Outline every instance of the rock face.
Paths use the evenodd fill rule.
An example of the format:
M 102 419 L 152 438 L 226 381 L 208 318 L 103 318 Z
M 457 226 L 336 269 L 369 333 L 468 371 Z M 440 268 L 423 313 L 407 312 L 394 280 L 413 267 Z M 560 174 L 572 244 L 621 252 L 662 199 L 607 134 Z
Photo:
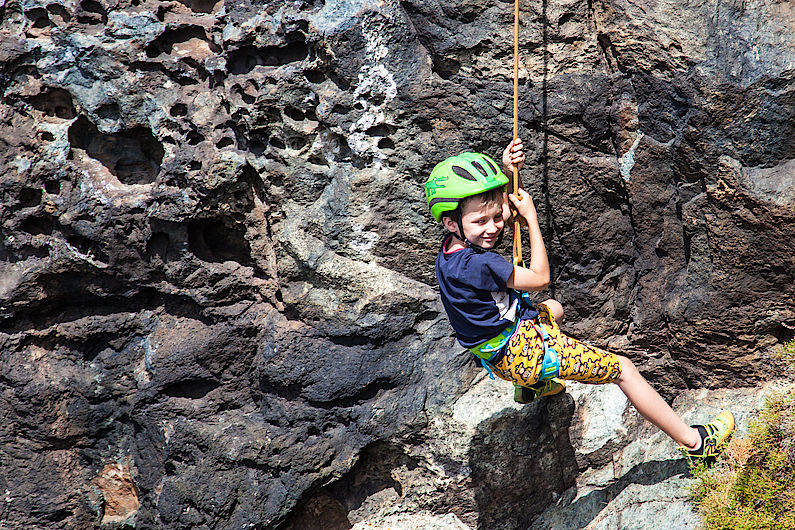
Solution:
M 9 527 L 79 528 L 105 524 L 171 528 L 305 527 L 314 521 L 336 529 L 376 520 L 419 524 L 404 512 L 384 513 L 405 495 L 423 527 L 519 528 L 561 519 L 549 506 L 601 465 L 605 458 L 584 456 L 593 446 L 626 453 L 634 435 L 578 430 L 575 399 L 569 396 L 521 410 L 459 405 L 478 370 L 455 343 L 434 291 L 432 264 L 440 234 L 423 204 L 421 185 L 437 160 L 466 149 L 498 155 L 510 137 L 512 9 L 507 3 L 463 0 L 309 0 L 229 3 L 218 0 L 78 0 L 61 3 L 9 0 L 0 3 L 0 191 L 0 493 L 0 519 Z M 568 332 L 630 355 L 664 395 L 672 398 L 686 389 L 752 387 L 772 376 L 763 352 L 790 336 L 795 319 L 795 18 L 790 3 L 754 0 L 743 2 L 544 2 L 522 6 L 521 133 L 529 152 L 523 179 L 538 204 L 554 274 L 551 292 L 567 309 Z M 624 467 L 665 474 L 658 466 L 635 462 Z M 463 435 L 471 444 L 433 445 Z
M 411 530 L 421 528 L 456 530 L 468 528 L 528 529 L 697 529 L 701 521 L 686 500 L 693 479 L 688 476 L 688 466 L 669 438 L 643 421 L 614 385 L 600 387 L 570 383 L 566 393 L 522 407 L 510 401 L 510 384 L 482 379 L 454 403 L 450 414 L 440 415 L 421 440 L 405 440 L 403 456 L 395 458 L 381 452 L 379 463 L 361 466 L 371 456 L 367 454 L 353 470 L 353 479 L 325 487 L 298 515 L 292 528 L 310 528 L 304 515 L 317 503 L 333 499 L 338 505 L 336 513 L 347 512 L 347 526 L 333 525 L 327 528 Z M 768 394 L 780 389 L 781 385 L 770 383 L 754 388 L 682 391 L 672 404 L 688 423 L 703 423 L 721 408 L 731 407 L 738 422 L 737 437 L 746 435 L 748 425 Z M 369 496 L 363 495 L 365 485 L 371 488 Z M 448 513 L 438 509 L 446 505 Z

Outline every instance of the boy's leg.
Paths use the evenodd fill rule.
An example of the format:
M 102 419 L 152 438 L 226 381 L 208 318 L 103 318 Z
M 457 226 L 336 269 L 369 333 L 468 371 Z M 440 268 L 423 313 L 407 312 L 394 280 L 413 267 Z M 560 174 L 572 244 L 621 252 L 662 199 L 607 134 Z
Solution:
M 505 354 L 498 363 L 497 367 L 506 379 L 522 387 L 529 388 L 543 386 L 543 382 L 539 381 L 544 355 L 544 343 L 533 322 L 529 321 L 522 321 L 508 343 Z M 563 309 L 559 302 L 550 299 L 538 305 L 542 319 L 550 333 L 557 333 L 558 328 L 556 322 L 558 317 L 563 318 Z
M 689 449 L 698 447 L 701 437 L 698 430 L 685 424 L 662 397 L 653 389 L 629 359 L 618 355 L 621 367 L 621 375 L 614 381 L 621 389 L 638 412 L 645 418 L 659 428 L 679 444 Z
M 723 446 L 732 435 L 735 427 L 733 415 L 728 411 L 721 412 L 709 423 L 703 425 L 687 426 L 682 420 L 641 375 L 630 360 L 619 355 L 622 371 L 620 377 L 615 381 L 639 413 L 659 428 L 680 445 L 690 459 L 701 459 L 708 462 L 720 453 Z
M 500 377 L 514 383 L 514 401 L 524 404 L 531 402 L 541 397 L 557 394 L 565 390 L 565 384 L 556 378 L 546 381 L 539 381 L 540 374 L 543 358 L 543 344 L 531 322 L 523 320 L 510 340 L 503 358 L 497 363 L 495 373 L 499 373 Z
M 564 316 L 564 311 L 562 305 L 556 300 L 552 299 L 548 299 L 541 303 L 546 306 L 553 317 L 555 322 L 559 325 L 563 322 Z
M 697 449 L 701 444 L 702 437 L 698 429 L 687 425 L 649 384 L 629 359 L 599 349 L 557 332 L 556 341 L 560 346 L 561 370 L 559 378 L 572 379 L 585 383 L 598 384 L 613 382 L 618 385 L 638 412 L 682 446 L 689 450 Z
M 604 351 L 567 336 L 559 331 L 556 325 L 552 325 L 551 343 L 558 348 L 561 364 L 559 377 L 594 384 L 616 382 L 639 413 L 659 428 L 688 451 L 689 456 L 696 458 L 710 458 L 718 454 L 734 430 L 734 420 L 730 412 L 724 411 L 708 424 L 695 426 L 687 426 L 661 396 L 653 389 L 628 358 Z
M 558 352 L 560 367 L 558 378 L 578 381 L 592 384 L 617 383 L 639 413 L 654 424 L 687 450 L 691 457 L 702 458 L 715 456 L 734 431 L 734 421 L 730 412 L 724 411 L 708 424 L 696 426 L 688 426 L 647 382 L 628 358 L 607 352 L 572 338 L 562 333 L 555 322 L 554 307 L 546 304 L 539 305 L 540 320 L 549 335 L 548 344 Z M 523 322 L 509 343 L 505 356 L 500 362 L 500 368 L 508 379 L 519 385 L 530 388 L 539 383 L 544 344 L 533 326 L 528 322 Z
M 527 387 L 514 383 L 514 401 L 524 404 L 529 403 L 541 397 L 555 395 L 565 390 L 565 385 L 562 380 L 555 379 L 544 381 L 540 381 Z M 564 315 L 564 311 L 562 305 L 556 300 L 552 299 L 548 299 L 541 303 L 548 308 L 549 313 L 553 316 L 556 323 L 562 322 Z

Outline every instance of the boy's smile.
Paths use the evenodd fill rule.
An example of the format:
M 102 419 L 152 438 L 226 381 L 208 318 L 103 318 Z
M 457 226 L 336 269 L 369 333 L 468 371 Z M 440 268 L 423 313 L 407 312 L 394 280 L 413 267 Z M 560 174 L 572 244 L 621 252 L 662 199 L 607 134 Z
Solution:
M 503 216 L 503 205 L 499 203 L 486 204 L 482 201 L 474 200 L 466 203 L 463 207 L 461 213 L 461 222 L 464 232 L 463 236 L 467 238 L 472 244 L 487 249 L 493 248 L 496 244 L 505 224 Z M 457 223 L 445 217 L 445 225 L 451 232 L 458 233 Z M 450 247 L 451 251 L 458 242 L 455 242 Z

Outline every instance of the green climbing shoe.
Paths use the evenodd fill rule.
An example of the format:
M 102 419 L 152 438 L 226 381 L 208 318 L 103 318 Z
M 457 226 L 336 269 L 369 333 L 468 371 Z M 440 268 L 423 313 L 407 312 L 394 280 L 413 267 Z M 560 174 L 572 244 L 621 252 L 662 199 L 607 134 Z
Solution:
M 688 459 L 691 465 L 696 465 L 699 463 L 710 465 L 715 462 L 716 458 L 723 453 L 735 429 L 735 422 L 732 413 L 728 411 L 722 411 L 709 423 L 702 425 L 693 425 L 692 427 L 697 429 L 701 437 L 701 446 L 697 449 L 693 450 L 689 450 L 684 447 L 679 447 L 679 449 Z
M 565 390 L 565 382 L 556 378 L 539 382 L 529 387 L 525 387 L 515 384 L 514 401 L 521 404 L 527 404 L 541 397 L 553 395 L 557 394 Z

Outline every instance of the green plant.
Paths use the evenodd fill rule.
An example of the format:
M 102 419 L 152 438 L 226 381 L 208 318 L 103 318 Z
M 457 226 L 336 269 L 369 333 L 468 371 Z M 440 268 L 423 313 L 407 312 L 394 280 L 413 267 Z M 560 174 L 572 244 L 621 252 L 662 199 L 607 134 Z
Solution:
M 795 372 L 795 339 L 794 339 L 784 344 L 777 352 L 777 357 L 782 361 L 790 372 Z
M 780 530 L 795 529 L 795 387 L 769 396 L 758 420 L 751 425 L 748 438 L 733 440 L 727 449 L 726 458 L 712 468 L 699 468 L 693 471 L 696 479 L 691 491 L 691 496 L 704 520 L 704 528 L 708 530 L 742 530 L 761 529 Z M 791 368 L 795 363 L 795 340 L 784 345 L 779 357 Z

